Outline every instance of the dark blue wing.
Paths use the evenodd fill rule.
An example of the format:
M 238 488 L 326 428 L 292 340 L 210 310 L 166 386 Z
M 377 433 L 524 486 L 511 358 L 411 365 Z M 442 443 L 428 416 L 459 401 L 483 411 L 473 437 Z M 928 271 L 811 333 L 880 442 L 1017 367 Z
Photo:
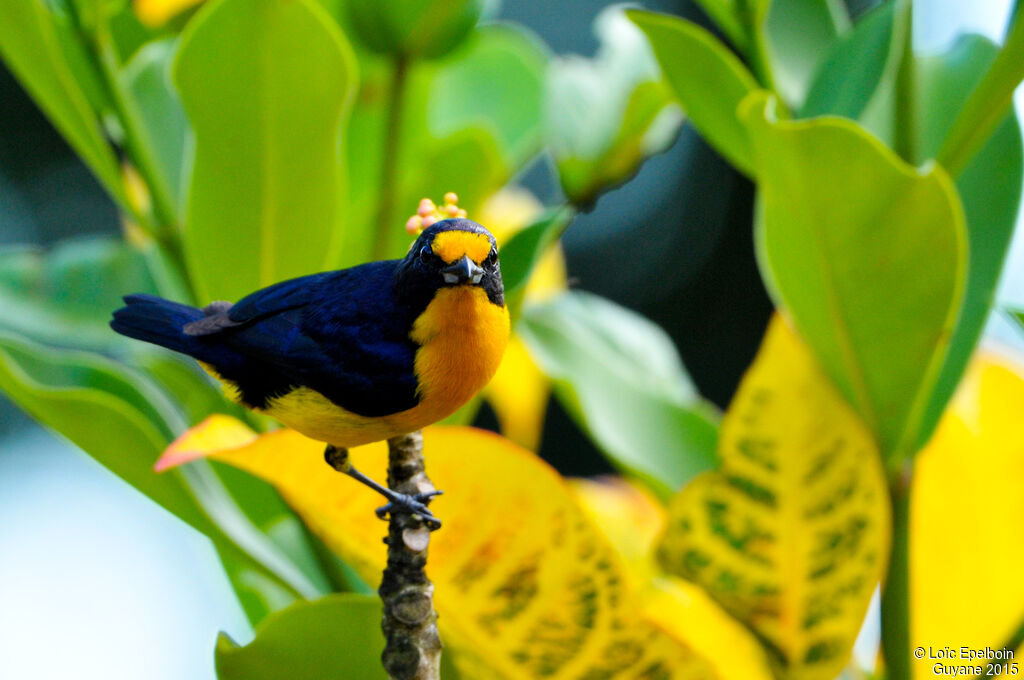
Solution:
M 246 403 L 263 408 L 269 400 L 299 386 L 309 386 L 349 411 L 368 416 L 386 415 L 410 408 L 417 403 L 414 364 L 416 345 L 408 338 L 412 320 L 409 312 L 398 305 L 392 292 L 395 262 L 376 262 L 342 271 L 326 273 L 283 282 L 247 296 L 228 311 L 229 319 L 238 325 L 199 339 L 211 349 L 209 360 L 223 377 L 237 384 Z

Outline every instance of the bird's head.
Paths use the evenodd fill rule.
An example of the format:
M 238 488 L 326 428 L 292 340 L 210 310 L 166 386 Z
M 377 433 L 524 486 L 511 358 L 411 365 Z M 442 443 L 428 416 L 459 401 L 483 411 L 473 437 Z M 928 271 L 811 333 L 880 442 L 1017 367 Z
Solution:
M 500 306 L 504 306 L 504 293 L 499 264 L 496 239 L 489 231 L 477 223 L 464 218 L 453 218 L 436 222 L 421 233 L 402 262 L 400 267 L 404 284 L 435 290 L 442 287 L 461 286 L 479 286 L 486 292 L 491 302 Z

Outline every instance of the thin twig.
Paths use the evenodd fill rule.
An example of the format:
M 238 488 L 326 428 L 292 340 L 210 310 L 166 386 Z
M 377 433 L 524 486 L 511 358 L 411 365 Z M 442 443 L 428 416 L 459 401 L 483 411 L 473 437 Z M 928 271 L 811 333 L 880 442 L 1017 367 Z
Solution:
M 384 259 L 389 256 L 394 217 L 393 213 L 397 190 L 398 179 L 397 174 L 403 111 L 409 64 L 407 56 L 400 55 L 395 58 L 389 92 L 387 116 L 383 142 L 383 154 L 377 203 L 378 207 L 373 245 L 374 259 Z
M 430 530 L 418 516 L 397 508 L 391 512 L 387 539 L 388 557 L 379 592 L 384 608 L 382 627 L 386 640 L 386 647 L 382 657 L 384 669 L 393 680 L 439 680 L 441 647 L 433 604 L 433 585 L 425 574 Z M 388 487 L 400 493 L 413 495 L 433 492 L 435 488 L 425 473 L 422 433 L 417 432 L 389 440 Z

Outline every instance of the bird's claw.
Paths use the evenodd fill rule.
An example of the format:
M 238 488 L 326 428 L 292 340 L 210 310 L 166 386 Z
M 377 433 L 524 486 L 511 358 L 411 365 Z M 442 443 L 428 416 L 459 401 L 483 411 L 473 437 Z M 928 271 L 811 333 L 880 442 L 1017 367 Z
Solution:
M 435 496 L 444 494 L 440 489 L 428 492 L 411 495 L 398 493 L 387 504 L 376 509 L 377 518 L 383 519 L 394 510 L 400 509 L 415 515 L 419 515 L 431 531 L 440 528 L 441 523 L 429 510 L 426 503 Z

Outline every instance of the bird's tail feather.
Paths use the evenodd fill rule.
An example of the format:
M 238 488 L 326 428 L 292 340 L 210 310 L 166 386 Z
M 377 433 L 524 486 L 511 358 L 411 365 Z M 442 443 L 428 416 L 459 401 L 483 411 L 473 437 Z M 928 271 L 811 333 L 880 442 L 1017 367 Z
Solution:
M 199 309 L 151 295 L 136 294 L 123 297 L 126 306 L 114 312 L 114 316 L 110 324 L 113 330 L 123 335 L 162 346 L 172 350 L 194 355 L 197 348 L 195 338 L 185 334 L 182 329 L 185 324 L 203 317 L 203 312 Z

